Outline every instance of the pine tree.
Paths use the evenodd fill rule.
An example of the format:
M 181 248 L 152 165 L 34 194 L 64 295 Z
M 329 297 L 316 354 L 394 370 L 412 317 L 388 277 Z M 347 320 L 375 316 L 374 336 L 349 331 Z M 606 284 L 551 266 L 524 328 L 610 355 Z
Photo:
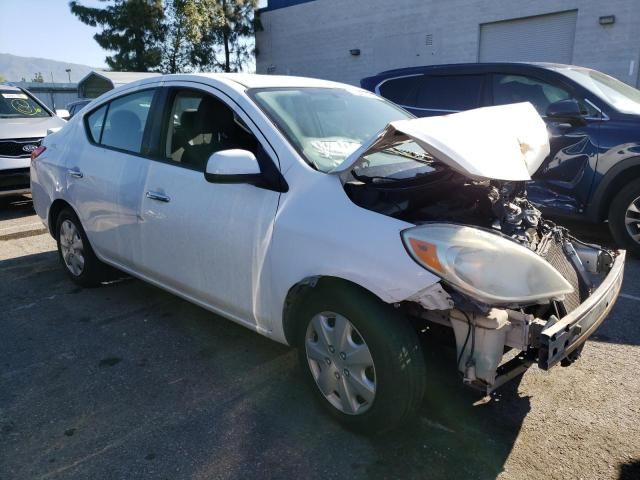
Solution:
M 255 31 L 262 28 L 257 11 L 257 0 L 183 0 L 185 16 L 188 22 L 187 35 L 192 44 L 191 55 L 191 63 L 196 66 L 203 67 L 211 67 L 229 72 L 240 70 L 254 54 L 254 49 L 251 41 Z
M 112 70 L 121 71 L 147 71 L 156 69 L 161 65 L 162 53 L 161 45 L 165 38 L 166 27 L 164 23 L 164 14 L 162 0 L 99 0 L 110 4 L 104 8 L 85 7 L 75 0 L 69 3 L 71 12 L 87 25 L 101 27 L 102 31 L 95 34 L 94 38 L 101 47 L 116 53 L 106 57 L 106 63 Z

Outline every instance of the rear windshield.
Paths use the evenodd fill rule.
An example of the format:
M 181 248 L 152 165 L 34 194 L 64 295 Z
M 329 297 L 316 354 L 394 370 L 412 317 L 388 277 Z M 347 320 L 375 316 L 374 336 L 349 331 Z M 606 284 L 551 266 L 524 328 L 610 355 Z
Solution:
M 36 101 L 32 97 L 21 91 L 15 90 L 4 90 L 0 89 L 0 118 L 17 118 L 40 117 L 49 117 L 50 115 L 43 106 Z

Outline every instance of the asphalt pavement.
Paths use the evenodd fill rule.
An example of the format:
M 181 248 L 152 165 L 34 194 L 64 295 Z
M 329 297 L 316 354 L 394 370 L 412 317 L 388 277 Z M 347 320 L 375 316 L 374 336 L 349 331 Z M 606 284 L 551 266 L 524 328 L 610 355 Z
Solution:
M 574 366 L 544 372 L 534 368 L 490 397 L 483 397 L 461 385 L 455 371 L 455 351 L 449 337 L 427 333 L 425 340 L 429 371 L 427 397 L 413 425 L 403 431 L 372 437 L 359 436 L 343 429 L 322 412 L 303 383 L 295 352 L 139 280 L 126 279 L 95 289 L 82 289 L 70 282 L 59 264 L 54 242 L 34 214 L 28 197 L 0 200 L 0 479 L 131 479 L 290 478 L 557 479 L 640 479 L 640 321 L 640 261 L 629 258 L 622 294 L 610 316 Z M 579 227 L 581 236 L 610 243 L 605 227 Z

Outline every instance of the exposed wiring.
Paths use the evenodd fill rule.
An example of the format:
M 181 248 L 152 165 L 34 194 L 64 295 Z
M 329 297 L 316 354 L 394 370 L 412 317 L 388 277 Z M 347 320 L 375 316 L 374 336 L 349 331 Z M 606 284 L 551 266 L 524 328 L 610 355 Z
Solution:
M 468 316 L 465 312 L 462 311 L 467 321 L 468 325 L 468 329 L 466 337 L 461 350 L 458 357 L 457 364 L 457 368 L 460 369 L 460 362 L 461 360 L 467 345 L 469 338 L 471 334 L 472 326 L 470 320 Z
M 474 365 L 474 361 L 473 358 L 475 351 L 475 324 L 471 330 L 471 347 L 470 354 L 465 365 L 467 367 Z M 463 313 L 467 319 L 467 321 L 471 327 L 471 323 L 469 318 L 465 311 Z

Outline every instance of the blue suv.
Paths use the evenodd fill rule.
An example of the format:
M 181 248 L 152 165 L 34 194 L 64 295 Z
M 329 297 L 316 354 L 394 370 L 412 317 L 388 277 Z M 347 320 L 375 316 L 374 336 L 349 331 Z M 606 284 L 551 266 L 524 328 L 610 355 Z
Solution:
M 576 66 L 538 63 L 475 63 L 414 67 L 387 71 L 361 80 L 362 87 L 391 100 L 418 116 L 441 115 L 479 107 L 528 101 L 536 108 L 547 124 L 550 136 L 551 153 L 537 172 L 528 188 L 528 197 L 548 214 L 563 217 L 576 217 L 593 223 L 608 220 L 610 229 L 617 243 L 640 256 L 640 91 L 598 71 Z

